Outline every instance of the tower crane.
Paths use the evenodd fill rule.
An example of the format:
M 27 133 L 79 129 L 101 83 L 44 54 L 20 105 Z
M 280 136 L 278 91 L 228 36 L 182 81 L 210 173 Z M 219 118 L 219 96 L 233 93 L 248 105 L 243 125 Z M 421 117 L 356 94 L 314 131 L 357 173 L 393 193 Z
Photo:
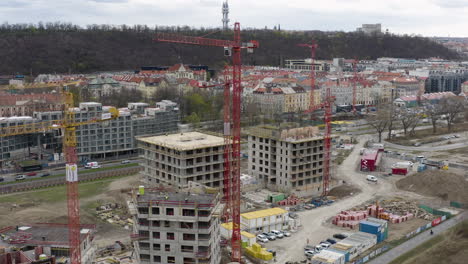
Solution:
M 316 90 L 315 81 L 315 70 L 314 66 L 316 50 L 318 46 L 313 39 L 310 44 L 298 44 L 298 46 L 310 48 L 311 52 L 311 74 L 310 72 L 311 80 L 311 95 L 310 99 L 309 108 L 306 112 L 311 113 L 318 109 L 323 108 L 324 110 L 324 121 L 325 125 L 324 140 L 324 149 L 323 170 L 323 174 L 322 181 L 323 185 L 322 190 L 322 196 L 327 196 L 329 191 L 330 173 L 331 143 L 331 125 L 332 107 L 335 97 L 331 95 L 330 87 L 327 87 L 325 97 L 320 104 L 315 104 L 314 97 L 314 91 Z
M 207 46 L 223 47 L 225 56 L 232 56 L 232 77 L 231 81 L 232 87 L 232 94 L 229 90 L 231 85 L 225 84 L 224 101 L 224 137 L 227 148 L 232 148 L 231 154 L 229 153 L 230 149 L 225 149 L 224 156 L 224 183 L 229 182 L 228 190 L 224 197 L 230 207 L 230 215 L 233 225 L 231 243 L 232 252 L 231 257 L 232 261 L 237 262 L 241 262 L 241 254 L 240 213 L 240 151 L 241 129 L 240 124 L 242 88 L 241 83 L 241 50 L 246 49 L 248 53 L 252 53 L 259 45 L 257 41 L 241 42 L 241 34 L 240 23 L 236 22 L 234 25 L 234 40 L 228 40 L 213 39 L 201 37 L 183 36 L 174 34 L 164 33 L 157 34 L 154 40 L 161 42 L 166 42 Z
M 80 126 L 108 121 L 117 118 L 119 115 L 118 109 L 111 107 L 109 110 L 109 114 L 100 119 L 95 118 L 90 120 L 79 122 L 75 122 L 75 114 L 73 110 L 73 94 L 69 92 L 63 92 L 64 98 L 64 115 L 61 120 L 54 120 L 36 123 L 32 123 L 23 125 L 6 127 L 0 128 L 0 137 L 19 135 L 34 133 L 39 133 L 51 130 L 59 129 L 63 129 L 63 152 L 65 156 L 66 164 L 67 201 L 68 215 L 68 224 L 70 255 L 70 264 L 81 264 L 80 238 L 80 221 L 79 206 L 78 183 L 78 178 L 77 155 L 76 148 L 77 144 L 76 135 L 76 128 Z

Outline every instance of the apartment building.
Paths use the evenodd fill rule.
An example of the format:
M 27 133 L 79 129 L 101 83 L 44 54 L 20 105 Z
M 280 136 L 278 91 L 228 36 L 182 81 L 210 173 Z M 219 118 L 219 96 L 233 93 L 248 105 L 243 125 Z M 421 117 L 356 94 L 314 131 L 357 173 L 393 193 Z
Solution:
M 220 239 L 220 225 L 219 214 L 222 210 L 219 201 L 219 194 L 199 194 L 179 192 L 168 192 L 152 189 L 140 189 L 140 193 L 136 196 L 130 211 L 134 216 L 134 235 L 132 235 L 137 261 L 142 264 L 164 263 L 187 264 L 217 264 L 221 262 Z
M 116 157 L 137 154 L 136 136 L 149 135 L 157 135 L 174 132 L 178 130 L 177 124 L 179 120 L 179 109 L 176 103 L 167 100 L 163 100 L 152 107 L 144 103 L 129 103 L 128 107 L 119 109 L 119 118 L 105 122 L 85 125 L 77 127 L 76 133 L 77 139 L 77 151 L 80 161 L 85 161 L 102 158 Z M 62 152 L 62 138 L 58 130 L 49 132 L 0 138 L 0 162 L 13 157 L 16 153 L 23 154 L 30 147 L 38 147 L 41 153 L 53 154 Z M 21 125 L 29 123 L 57 120 L 62 118 L 62 111 L 50 111 L 48 112 L 35 112 L 32 117 L 20 117 L 0 118 L 0 127 Z M 108 115 L 109 107 L 104 106 L 100 103 L 87 102 L 74 109 L 76 122 L 81 122 L 93 119 L 100 119 Z
M 159 136 L 145 137 L 138 138 L 139 144 L 144 161 L 141 165 L 144 167 L 143 174 L 149 183 L 158 184 L 160 183 L 180 188 L 188 187 L 188 183 L 191 181 L 203 184 L 210 187 L 222 188 L 223 184 L 223 157 L 224 141 L 223 137 L 214 136 L 198 132 L 187 132 L 189 133 L 172 134 Z
M 283 129 L 275 127 L 260 126 L 252 129 L 248 132 L 248 174 L 255 177 L 269 189 L 286 192 L 290 192 L 296 190 L 308 190 L 312 193 L 320 194 L 321 190 L 323 173 L 323 136 L 318 135 L 318 128 L 314 127 Z

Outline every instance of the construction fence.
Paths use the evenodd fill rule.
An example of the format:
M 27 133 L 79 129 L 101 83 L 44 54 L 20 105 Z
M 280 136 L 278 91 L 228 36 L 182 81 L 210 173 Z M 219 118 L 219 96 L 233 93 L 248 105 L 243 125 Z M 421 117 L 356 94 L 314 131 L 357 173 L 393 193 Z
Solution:
M 60 177 L 49 179 L 39 180 L 20 183 L 9 184 L 0 186 L 0 194 L 5 194 L 17 192 L 26 191 L 42 188 L 45 188 L 67 184 L 66 183 L 65 175 L 64 177 Z M 80 175 L 80 182 L 93 181 L 101 179 L 136 174 L 141 170 L 141 167 L 137 166 L 135 167 L 131 167 L 118 169 L 110 171 L 104 171 L 92 173 L 88 173 Z
M 402 239 L 401 243 L 403 243 L 415 236 L 424 231 L 440 224 L 450 218 L 450 216 L 444 215 L 443 215 L 439 217 L 430 222 L 425 225 L 419 227 L 415 230 L 409 233 Z M 378 257 L 381 254 L 399 245 L 390 246 L 392 245 L 385 245 L 371 252 L 368 255 L 348 263 L 353 264 L 359 264 L 366 263 L 374 258 Z M 441 211 L 436 210 L 432 208 L 425 206 L 419 206 L 426 211 L 426 207 L 436 214 Z M 444 212 L 442 213 L 446 213 L 448 212 Z

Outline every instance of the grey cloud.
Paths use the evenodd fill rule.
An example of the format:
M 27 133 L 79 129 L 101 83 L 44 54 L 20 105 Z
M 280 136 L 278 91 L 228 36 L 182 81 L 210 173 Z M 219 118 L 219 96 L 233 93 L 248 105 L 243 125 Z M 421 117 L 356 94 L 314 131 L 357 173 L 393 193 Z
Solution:
M 466 0 L 434 0 L 435 4 L 443 8 L 468 8 L 468 1 Z
M 127 0 L 88 0 L 92 2 L 105 3 L 125 3 L 129 1 Z
M 4 1 L 0 1 L 0 9 L 1 7 L 12 8 L 18 8 L 26 6 L 29 4 L 27 1 L 21 0 L 8 0 Z

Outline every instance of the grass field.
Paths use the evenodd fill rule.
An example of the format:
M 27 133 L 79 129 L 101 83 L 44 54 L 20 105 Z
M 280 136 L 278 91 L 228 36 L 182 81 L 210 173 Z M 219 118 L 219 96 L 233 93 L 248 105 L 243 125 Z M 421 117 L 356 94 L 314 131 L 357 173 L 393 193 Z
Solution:
M 10 195 L 0 196 L 0 203 L 18 203 L 16 204 L 30 203 L 32 200 L 35 203 L 49 203 L 58 202 L 62 201 L 66 199 L 66 185 L 61 186 L 53 187 L 42 190 L 30 192 L 26 192 Z M 108 179 L 97 181 L 81 183 L 79 185 L 79 195 L 80 199 L 91 197 L 103 192 L 107 187 L 115 178 L 111 178 L 113 179 Z
M 79 174 L 83 174 L 99 172 L 103 171 L 119 169 L 138 166 L 140 164 L 135 163 L 132 163 L 128 164 L 123 164 L 109 167 L 93 169 L 83 170 L 79 171 Z M 5 185 L 17 183 L 22 182 L 28 182 L 42 180 L 47 179 L 51 179 L 65 176 L 65 172 L 60 174 L 52 175 L 44 177 L 32 178 L 20 181 L 6 182 L 4 182 L 0 183 L 0 185 Z M 40 173 L 44 172 L 42 171 L 43 172 L 38 172 Z
M 438 264 L 443 263 L 458 264 L 467 263 L 468 255 L 468 221 L 464 221 L 445 232 L 429 240 L 410 251 L 400 256 L 389 264 L 417 264 L 421 263 L 428 264 Z

